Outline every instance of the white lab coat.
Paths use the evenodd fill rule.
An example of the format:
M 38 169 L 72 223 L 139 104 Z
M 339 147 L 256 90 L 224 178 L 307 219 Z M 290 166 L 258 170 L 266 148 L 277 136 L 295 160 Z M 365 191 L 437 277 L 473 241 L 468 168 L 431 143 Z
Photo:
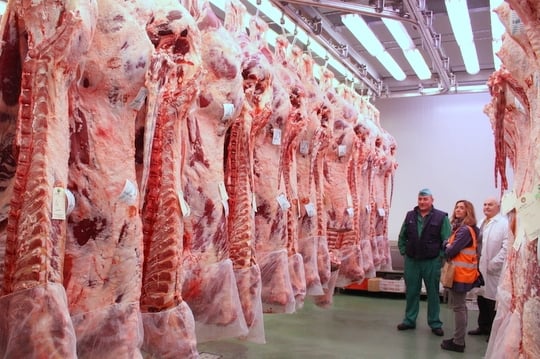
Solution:
M 501 214 L 497 214 L 482 228 L 485 218 L 478 224 L 482 230 L 482 246 L 479 267 L 480 271 L 483 275 L 485 283 L 482 296 L 492 300 L 496 299 L 497 288 L 500 280 L 502 269 L 506 259 L 509 228 L 508 219 Z

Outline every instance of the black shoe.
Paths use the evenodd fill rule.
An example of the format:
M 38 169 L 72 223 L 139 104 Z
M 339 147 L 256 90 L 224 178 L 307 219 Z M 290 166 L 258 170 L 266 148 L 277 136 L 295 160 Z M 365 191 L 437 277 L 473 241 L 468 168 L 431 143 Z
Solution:
M 443 340 L 440 346 L 441 346 L 442 349 L 457 352 L 464 352 L 465 346 L 466 345 L 461 345 L 454 343 L 453 339 L 449 339 L 447 340 Z
M 442 328 L 432 328 L 431 330 L 433 334 L 434 334 L 438 336 L 443 336 L 444 334 L 444 332 Z
M 475 336 L 476 335 L 488 335 L 489 333 L 485 331 L 480 328 L 479 328 L 472 330 L 468 331 L 468 334 L 471 335 Z
M 401 323 L 397 325 L 397 329 L 401 331 L 406 330 L 415 329 L 415 326 L 413 326 L 403 323 Z

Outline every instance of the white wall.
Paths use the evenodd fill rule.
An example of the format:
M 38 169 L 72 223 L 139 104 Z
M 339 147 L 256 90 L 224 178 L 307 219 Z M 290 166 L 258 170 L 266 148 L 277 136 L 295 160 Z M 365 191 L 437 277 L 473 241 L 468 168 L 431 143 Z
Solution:
M 398 168 L 395 175 L 394 191 L 389 220 L 389 240 L 396 240 L 406 212 L 416 206 L 418 190 L 427 186 L 432 190 L 434 198 L 434 206 L 451 214 L 456 200 L 466 199 L 474 203 L 477 219 L 482 218 L 482 202 L 488 196 L 499 196 L 500 189 L 495 188 L 494 165 L 494 137 L 488 117 L 483 112 L 483 108 L 491 100 L 488 93 L 481 94 L 461 94 L 389 99 L 377 99 L 375 105 L 380 111 L 380 119 L 382 127 L 395 137 L 398 145 L 397 152 Z

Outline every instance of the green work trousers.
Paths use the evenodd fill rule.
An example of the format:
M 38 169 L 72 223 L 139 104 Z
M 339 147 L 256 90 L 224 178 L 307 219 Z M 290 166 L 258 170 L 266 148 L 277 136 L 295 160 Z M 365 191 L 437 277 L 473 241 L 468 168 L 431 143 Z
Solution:
M 405 256 L 404 265 L 404 278 L 406 286 L 406 304 L 405 317 L 402 323 L 415 327 L 419 309 L 422 281 L 423 280 L 426 288 L 427 300 L 427 317 L 428 325 L 432 328 L 442 328 L 442 323 L 439 318 L 440 312 L 439 286 L 441 270 L 441 260 L 439 257 L 431 259 L 418 260 Z

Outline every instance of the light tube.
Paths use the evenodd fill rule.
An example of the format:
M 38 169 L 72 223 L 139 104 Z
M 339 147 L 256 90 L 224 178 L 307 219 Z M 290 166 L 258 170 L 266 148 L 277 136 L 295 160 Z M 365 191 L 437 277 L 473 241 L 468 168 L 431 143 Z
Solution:
M 432 74 L 425 60 L 415 45 L 402 22 L 393 19 L 385 18 L 381 19 L 390 32 L 402 50 L 407 60 L 417 75 L 419 79 L 424 80 L 431 78 Z
M 406 75 L 389 53 L 385 49 L 381 43 L 361 16 L 354 14 L 347 14 L 341 16 L 342 21 L 349 30 L 366 49 L 372 56 L 376 57 L 379 62 L 385 67 L 396 80 L 403 81 L 406 77 Z
M 2 1 L 1 3 L 0 1 L 0 16 L 4 14 L 6 10 L 7 3 Z
M 459 46 L 466 70 L 470 74 L 475 74 L 480 71 L 477 54 L 472 31 L 470 18 L 466 0 L 445 0 L 445 3 L 451 26 L 457 42 Z
M 419 79 L 424 80 L 430 79 L 432 75 L 431 71 L 420 52 L 417 48 L 406 50 L 405 49 L 404 54 L 407 60 L 417 75 Z
M 382 20 L 385 25 L 392 35 L 400 47 L 401 49 L 405 50 L 417 48 L 409 35 L 405 27 L 401 22 L 396 20 L 382 17 Z
M 402 81 L 406 79 L 406 75 L 397 63 L 387 51 L 386 50 L 381 54 L 377 57 L 377 58 L 390 73 L 397 81 Z
M 342 21 L 349 30 L 362 44 L 371 55 L 375 57 L 379 56 L 385 50 L 383 46 L 367 24 L 362 17 L 355 14 L 347 14 L 341 16 Z

